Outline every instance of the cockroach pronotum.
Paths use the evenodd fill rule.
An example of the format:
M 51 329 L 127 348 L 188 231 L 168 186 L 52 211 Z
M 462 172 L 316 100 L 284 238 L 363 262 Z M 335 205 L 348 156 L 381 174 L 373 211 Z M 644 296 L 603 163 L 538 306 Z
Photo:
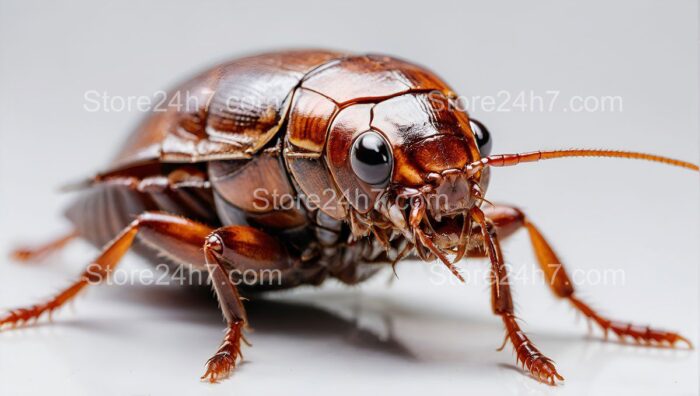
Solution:
M 71 239 L 82 238 L 103 249 L 75 283 L 46 302 L 12 311 L 0 319 L 0 327 L 24 325 L 63 306 L 87 286 L 104 280 L 131 247 L 152 260 L 164 256 L 177 265 L 207 274 L 228 325 L 222 344 L 206 364 L 203 380 L 215 382 L 228 376 L 237 364 L 247 321 L 241 295 L 258 291 L 289 288 L 304 284 L 317 285 L 332 277 L 346 284 L 357 284 L 405 257 L 415 256 L 425 261 L 438 260 L 461 280 L 456 263 L 466 257 L 487 257 L 491 266 L 491 297 L 493 313 L 503 321 L 507 339 L 515 348 L 517 361 L 536 379 L 553 385 L 563 379 L 552 362 L 532 342 L 516 320 L 500 241 L 522 228 L 526 229 L 545 278 L 556 296 L 570 301 L 577 310 L 604 330 L 645 345 L 674 346 L 692 343 L 680 334 L 608 319 L 581 300 L 556 254 L 537 227 L 519 208 L 492 204 L 485 198 L 491 168 L 566 157 L 611 157 L 654 161 L 698 171 L 698 165 L 657 155 L 622 151 L 577 149 L 490 155 L 491 138 L 487 129 L 454 104 L 458 96 L 435 74 L 411 63 L 384 55 L 358 55 L 318 50 L 299 50 L 270 53 L 238 59 L 207 70 L 171 91 L 171 95 L 186 95 L 194 105 L 169 107 L 163 112 L 152 112 L 134 132 L 106 170 L 73 187 L 80 195 L 65 213 L 74 228 L 68 235 L 39 248 L 14 251 L 15 259 L 30 260 L 64 246 Z M 278 284 L 236 282 L 242 270 L 259 272 L 275 270 L 281 275 Z

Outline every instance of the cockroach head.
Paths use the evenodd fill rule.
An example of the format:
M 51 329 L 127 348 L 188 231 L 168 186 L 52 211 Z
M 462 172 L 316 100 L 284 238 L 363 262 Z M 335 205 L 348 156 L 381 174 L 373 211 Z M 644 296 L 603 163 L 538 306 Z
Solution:
M 362 116 L 362 109 L 357 109 L 357 114 L 344 120 L 342 111 L 331 130 L 328 142 L 328 163 L 350 209 L 348 213 L 354 236 L 359 237 L 372 234 L 388 245 L 392 239 L 402 234 L 416 249 L 418 254 L 425 259 L 441 258 L 450 253 L 462 254 L 466 243 L 465 238 L 471 227 L 469 212 L 472 208 L 481 204 L 488 182 L 489 169 L 467 174 L 467 166 L 487 155 L 491 145 L 490 134 L 483 125 L 452 107 L 447 97 L 410 94 L 384 101 L 368 108 L 367 121 L 355 121 Z M 356 125 L 367 125 L 360 130 Z

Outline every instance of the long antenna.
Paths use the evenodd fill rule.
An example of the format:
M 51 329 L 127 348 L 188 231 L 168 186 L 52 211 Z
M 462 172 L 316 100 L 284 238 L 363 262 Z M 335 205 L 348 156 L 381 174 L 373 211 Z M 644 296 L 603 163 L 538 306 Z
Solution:
M 466 166 L 467 174 L 470 176 L 475 174 L 486 166 L 500 167 L 513 166 L 523 163 L 559 158 L 574 157 L 604 157 L 621 158 L 643 160 L 667 164 L 688 169 L 695 171 L 699 171 L 698 165 L 688 162 L 667 157 L 644 153 L 637 152 L 595 149 L 571 149 L 567 150 L 537 151 L 525 153 L 505 154 L 498 154 L 485 157 Z

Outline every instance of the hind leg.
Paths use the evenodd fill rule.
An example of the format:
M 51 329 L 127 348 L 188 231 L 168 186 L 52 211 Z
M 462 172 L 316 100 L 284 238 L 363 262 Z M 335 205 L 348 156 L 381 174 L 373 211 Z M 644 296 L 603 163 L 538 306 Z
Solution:
M 576 309 L 603 329 L 605 336 L 611 331 L 621 339 L 632 338 L 635 342 L 647 345 L 657 345 L 674 347 L 678 343 L 684 343 L 691 347 L 693 346 L 688 339 L 676 333 L 656 329 L 646 326 L 640 326 L 627 322 L 612 320 L 600 314 L 578 298 L 573 285 L 563 265 L 552 248 L 535 225 L 517 208 L 505 206 L 497 206 L 484 211 L 495 225 L 499 235 L 507 236 L 521 228 L 526 228 L 538 262 L 553 293 L 560 298 L 568 299 Z
M 12 310 L 4 317 L 0 318 L 0 328 L 7 326 L 12 327 L 36 320 L 45 313 L 49 314 L 64 305 L 90 284 L 97 284 L 105 280 L 110 273 L 115 269 L 122 257 L 132 245 L 134 239 L 139 232 L 145 241 L 154 240 L 153 245 L 168 253 L 172 257 L 180 257 L 192 263 L 202 263 L 201 249 L 207 236 L 212 230 L 207 226 L 176 216 L 154 212 L 147 212 L 139 216 L 102 250 L 101 254 L 90 264 L 73 284 L 46 302 L 29 307 Z M 192 257 L 197 253 L 198 257 Z
M 146 244 L 182 264 L 198 270 L 207 270 L 227 323 L 227 330 L 221 345 L 215 354 L 207 363 L 207 369 L 202 378 L 213 383 L 229 375 L 240 356 L 240 344 L 243 339 L 242 332 L 247 322 L 244 308 L 236 284 L 238 273 L 226 268 L 245 268 L 263 271 L 280 270 L 288 268 L 290 260 L 283 246 L 274 238 L 254 228 L 233 226 L 215 230 L 205 225 L 177 216 L 155 212 L 146 212 L 138 217 L 104 248 L 96 260 L 88 266 L 78 280 L 47 302 L 11 311 L 0 320 L 0 328 L 6 326 L 13 327 L 36 320 L 45 313 L 49 314 L 64 305 L 90 284 L 97 284 L 106 279 L 132 244 L 137 235 Z
M 31 247 L 20 247 L 11 252 L 10 256 L 14 261 L 25 262 L 35 261 L 40 259 L 63 248 L 70 242 L 80 235 L 75 231 L 71 231 L 71 232 L 61 236 L 53 240 L 37 246 Z

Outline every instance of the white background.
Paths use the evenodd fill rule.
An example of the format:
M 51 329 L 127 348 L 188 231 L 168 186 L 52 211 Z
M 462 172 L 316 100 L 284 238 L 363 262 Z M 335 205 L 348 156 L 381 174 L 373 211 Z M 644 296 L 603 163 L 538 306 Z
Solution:
M 490 127 L 495 139 L 494 153 L 548 148 L 599 147 L 648 151 L 698 162 L 698 9 L 696 1 L 383 2 L 357 1 L 342 5 L 325 1 L 249 2 L 115 2 L 110 5 L 87 1 L 0 1 L 0 251 L 4 256 L 17 241 L 40 242 L 68 228 L 59 213 L 72 197 L 56 193 L 57 185 L 90 174 L 105 164 L 139 118 L 139 111 L 87 112 L 84 93 L 92 89 L 113 96 L 150 96 L 207 65 L 233 56 L 273 48 L 311 46 L 394 54 L 428 66 L 466 97 L 498 96 L 500 91 L 545 95 L 548 89 L 561 92 L 553 111 L 471 109 L 471 113 Z M 599 340 L 599 332 L 590 337 L 568 304 L 556 301 L 539 279 L 531 277 L 535 263 L 525 236 L 521 232 L 504 246 L 508 262 L 523 275 L 512 282 L 519 314 L 536 344 L 556 362 L 567 383 L 554 389 L 537 383 L 514 368 L 511 351 L 495 352 L 503 337 L 501 322 L 490 313 L 488 289 L 480 279 L 488 267 L 481 261 L 463 264 L 472 281 L 465 286 L 439 284 L 445 272 L 417 262 L 399 266 L 399 280 L 387 287 L 388 273 L 361 287 L 347 288 L 332 284 L 319 290 L 309 288 L 250 305 L 253 348 L 245 348 L 245 362 L 231 379 L 215 386 L 198 382 L 204 363 L 220 343 L 223 327 L 215 302 L 178 288 L 138 285 L 95 287 L 49 324 L 0 334 L 0 394 L 147 395 L 184 394 L 414 394 L 696 394 L 698 390 L 698 352 L 637 348 Z M 677 330 L 698 344 L 699 193 L 697 173 L 653 164 L 609 159 L 575 159 L 494 171 L 489 199 L 519 204 L 544 231 L 573 272 L 595 276 L 578 286 L 586 300 L 616 318 Z M 33 303 L 68 284 L 96 251 L 78 243 L 46 263 L 28 266 L 0 260 L 0 307 L 9 308 Z M 573 112 L 566 106 L 571 96 L 621 96 L 622 111 Z M 122 268 L 129 272 L 147 267 L 135 257 L 127 257 Z M 596 282 L 595 275 L 622 271 L 624 280 Z

